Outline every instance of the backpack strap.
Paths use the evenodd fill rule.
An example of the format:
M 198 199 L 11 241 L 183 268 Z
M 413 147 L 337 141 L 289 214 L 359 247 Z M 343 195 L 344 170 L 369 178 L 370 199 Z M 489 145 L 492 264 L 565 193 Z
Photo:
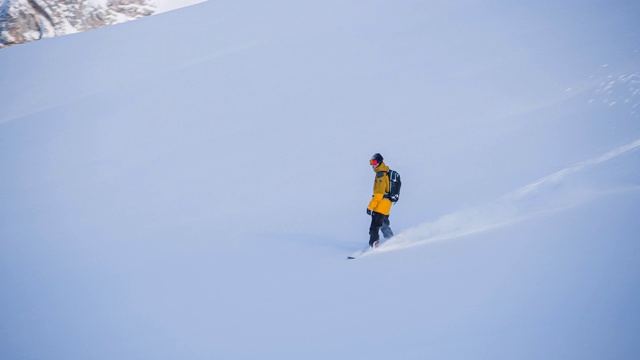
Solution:
M 379 178 L 385 176 L 383 175 L 387 175 L 390 181 L 389 172 L 385 171 L 381 171 L 376 173 L 376 178 Z M 389 192 L 386 192 L 383 196 L 383 198 L 388 199 L 390 199 L 389 194 Z M 391 185 L 389 181 L 389 183 L 389 191 Z

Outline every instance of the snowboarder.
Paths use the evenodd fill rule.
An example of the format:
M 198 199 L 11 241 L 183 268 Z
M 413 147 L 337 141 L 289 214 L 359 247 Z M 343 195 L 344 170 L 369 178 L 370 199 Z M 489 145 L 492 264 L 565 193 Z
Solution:
M 371 216 L 371 223 L 369 231 L 370 238 L 369 241 L 369 246 L 373 248 L 377 247 L 379 243 L 379 231 L 381 230 L 385 239 L 391 238 L 393 233 L 390 227 L 389 215 L 392 206 L 392 202 L 388 196 L 390 189 L 390 182 L 388 174 L 389 168 L 383 161 L 384 160 L 381 154 L 377 153 L 371 157 L 370 164 L 376 174 L 374 182 L 373 195 L 371 200 L 367 208 L 367 214 Z

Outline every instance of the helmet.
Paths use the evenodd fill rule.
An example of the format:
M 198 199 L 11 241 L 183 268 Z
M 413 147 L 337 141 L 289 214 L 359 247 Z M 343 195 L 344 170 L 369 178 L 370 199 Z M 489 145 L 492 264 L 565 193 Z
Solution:
M 378 153 L 377 153 L 372 156 L 370 161 L 370 165 L 374 166 L 378 166 L 379 164 L 383 162 L 383 160 L 384 160 L 382 155 Z

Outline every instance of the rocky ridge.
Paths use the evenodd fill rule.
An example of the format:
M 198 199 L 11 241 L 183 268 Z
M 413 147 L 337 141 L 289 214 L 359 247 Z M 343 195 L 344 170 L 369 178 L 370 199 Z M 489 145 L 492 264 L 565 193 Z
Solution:
M 155 0 L 0 0 L 0 48 L 46 38 L 68 34 L 94 29 L 155 14 L 157 5 Z

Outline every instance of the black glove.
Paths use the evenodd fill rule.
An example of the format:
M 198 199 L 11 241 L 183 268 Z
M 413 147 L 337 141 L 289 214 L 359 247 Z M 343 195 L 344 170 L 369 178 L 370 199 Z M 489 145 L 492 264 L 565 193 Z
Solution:
M 372 215 L 372 211 L 371 210 L 367 208 L 367 213 L 368 215 Z

